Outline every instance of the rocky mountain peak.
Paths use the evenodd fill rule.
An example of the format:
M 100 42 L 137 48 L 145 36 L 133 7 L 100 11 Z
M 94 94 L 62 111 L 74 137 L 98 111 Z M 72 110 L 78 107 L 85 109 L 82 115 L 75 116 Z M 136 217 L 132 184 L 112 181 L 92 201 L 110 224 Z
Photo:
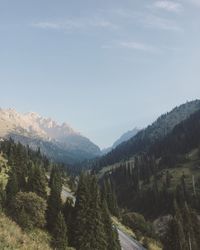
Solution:
M 38 114 L 34 112 L 24 113 L 19 113 L 14 109 L 0 109 L 0 138 L 7 138 L 12 137 L 15 141 L 19 141 L 25 145 L 29 144 L 34 150 L 40 147 L 43 152 L 44 153 L 52 158 L 56 159 L 60 161 L 72 162 L 81 160 L 88 159 L 98 156 L 100 153 L 100 148 L 93 143 L 87 138 L 83 136 L 72 128 L 65 122 L 61 124 L 55 121 L 51 118 L 42 117 Z

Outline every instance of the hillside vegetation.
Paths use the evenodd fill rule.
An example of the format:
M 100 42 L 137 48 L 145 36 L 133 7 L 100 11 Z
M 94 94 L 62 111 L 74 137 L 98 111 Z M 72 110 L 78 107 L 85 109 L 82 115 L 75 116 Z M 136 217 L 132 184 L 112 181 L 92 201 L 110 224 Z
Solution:
M 69 250 L 71 246 L 76 248 L 76 250 L 92 250 L 96 249 L 101 250 L 120 250 L 120 244 L 117 231 L 113 226 L 107 202 L 100 190 L 95 176 L 87 174 L 80 175 L 75 201 L 70 197 L 63 199 L 62 193 L 67 192 L 67 188 L 63 189 L 63 184 L 70 181 L 69 175 L 66 179 L 66 172 L 61 165 L 50 162 L 46 157 L 42 155 L 40 149 L 35 151 L 11 140 L 5 140 L 0 142 L 0 149 L 1 153 L 0 162 L 0 175 L 1 179 L 0 200 L 0 208 L 3 213 L 0 220 L 0 249 L 50 249 Z M 40 238 L 44 238 L 44 242 L 40 245 Z M 105 197 L 108 194 L 104 193 Z
M 101 158 L 95 163 L 96 169 L 100 169 L 108 165 L 111 165 L 117 162 L 129 159 L 131 157 L 140 152 L 145 152 L 156 142 L 161 140 L 173 130 L 176 125 L 188 118 L 192 114 L 199 110 L 200 110 L 200 99 L 195 101 L 189 102 L 173 109 L 172 111 L 161 116 L 151 125 L 146 128 L 147 129 L 142 130 L 136 135 L 128 141 L 121 144 L 109 153 Z
M 33 231 L 28 233 L 23 231 L 22 230 L 15 222 L 8 218 L 5 214 L 1 213 L 0 214 L 0 249 L 5 250 L 48 250 L 52 249 L 50 246 L 50 235 L 42 230 L 37 229 Z
M 141 214 L 151 222 L 160 217 L 166 216 L 167 220 L 164 234 L 158 236 L 162 241 L 166 250 L 193 249 L 198 250 L 200 245 L 200 224 L 198 215 L 200 214 L 200 111 L 198 110 L 186 119 L 175 126 L 169 134 L 153 143 L 144 151 L 137 152 L 132 161 L 122 161 L 111 168 L 106 167 L 105 172 L 101 170 L 101 182 L 110 182 L 113 190 L 115 190 L 116 196 L 120 207 L 126 209 L 122 216 L 125 220 L 124 222 L 136 229 L 137 225 L 132 221 L 133 211 Z M 138 230 L 147 236 L 155 232 L 151 227 L 145 232 L 143 227 Z M 174 237 L 175 232 L 180 232 Z M 148 229 L 147 224 L 144 228 Z M 190 243 L 192 248 L 189 248 Z

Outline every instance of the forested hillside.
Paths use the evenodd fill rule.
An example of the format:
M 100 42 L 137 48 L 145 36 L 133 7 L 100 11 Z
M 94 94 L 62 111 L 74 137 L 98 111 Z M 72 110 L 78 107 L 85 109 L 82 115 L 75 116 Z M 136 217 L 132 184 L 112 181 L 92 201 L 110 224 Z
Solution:
M 24 245 L 28 246 L 31 245 L 29 249 L 55 249 L 64 250 L 71 249 L 68 247 L 73 247 L 77 250 L 92 250 L 96 249 L 103 250 L 116 250 L 121 249 L 118 238 L 117 230 L 113 226 L 106 200 L 100 191 L 98 186 L 96 177 L 86 174 L 81 175 L 77 191 L 75 205 L 73 199 L 69 198 L 63 200 L 61 195 L 63 184 L 67 182 L 66 174 L 61 166 L 50 162 L 45 156 L 41 155 L 40 150 L 35 151 L 11 140 L 1 141 L 0 146 L 1 155 L 0 162 L 0 207 L 2 213 L 0 217 L 0 226 L 1 230 L 0 237 L 5 237 L 4 239 L 0 239 L 0 243 L 4 249 L 23 249 Z M 12 227 L 17 231 L 16 235 L 10 235 L 10 232 Z M 46 243 L 40 241 L 41 234 L 46 238 Z M 19 240 L 20 234 L 23 241 L 27 240 L 27 244 Z M 7 225 L 1 225 L 7 220 Z M 50 179 L 46 178 L 50 172 Z M 10 241 L 5 235 L 10 236 Z
M 165 226 L 163 225 L 162 233 L 157 233 L 162 241 L 166 250 L 194 249 L 198 250 L 200 245 L 200 223 L 199 219 L 200 209 L 200 120 L 200 111 L 197 111 L 188 118 L 180 123 L 169 133 L 162 139 L 154 143 L 144 152 L 138 152 L 131 164 L 128 162 L 121 162 L 121 166 L 110 170 L 104 175 L 104 182 L 110 182 L 116 193 L 117 200 L 121 208 L 126 208 L 130 212 L 126 215 L 122 217 L 129 226 L 137 227 L 134 222 L 134 212 L 142 214 L 152 222 L 160 217 L 165 221 Z M 146 226 L 147 234 L 152 232 Z
M 117 220 L 133 230 L 134 238 L 139 241 L 148 249 L 152 249 L 152 243 L 159 249 L 170 250 L 198 250 L 200 245 L 200 166 L 200 109 L 193 113 L 194 107 L 198 108 L 199 102 L 195 101 L 184 105 L 172 111 L 170 117 L 176 117 L 175 113 L 180 112 L 178 120 L 182 121 L 175 125 L 177 120 L 170 123 L 168 114 L 161 119 L 160 125 L 163 129 L 160 130 L 160 137 L 157 137 L 158 121 L 154 125 L 156 130 L 148 128 L 147 136 L 142 139 L 138 139 L 141 143 L 130 160 L 126 161 L 126 157 L 114 167 L 109 167 L 97 177 L 93 174 L 98 172 L 99 167 L 76 176 L 75 170 L 70 177 L 71 169 L 67 171 L 63 166 L 50 161 L 39 149 L 35 151 L 11 140 L 1 140 L 0 145 L 0 206 L 1 210 L 0 225 L 2 229 L 2 235 L 0 239 L 0 246 L 23 249 L 24 243 L 19 241 L 20 236 L 30 244 L 30 249 L 34 249 L 35 243 L 39 249 L 56 249 L 65 250 L 69 249 L 84 250 L 116 250 L 121 249 L 117 229 L 112 222 Z M 76 200 L 62 195 L 65 185 L 70 185 L 75 192 Z M 169 125 L 168 132 L 163 136 L 164 122 Z M 10 233 L 12 226 L 17 232 L 16 237 Z M 185 119 L 188 108 L 189 104 L 191 115 Z M 5 234 L 10 235 L 11 241 L 7 238 L 3 239 Z M 143 149 L 143 142 L 150 142 Z M 45 241 L 41 243 L 41 237 L 45 237 Z M 8 225 L 1 225 L 6 220 Z
M 154 123 L 138 133 L 138 134 L 128 141 L 121 144 L 109 153 L 96 161 L 95 167 L 99 169 L 105 166 L 110 165 L 123 160 L 126 160 L 133 156 L 139 152 L 145 152 L 156 142 L 161 140 L 172 131 L 175 126 L 186 119 L 192 114 L 200 109 L 200 100 L 195 100 L 197 101 L 188 102 L 180 106 L 175 108 L 170 112 L 163 115 L 158 118 Z

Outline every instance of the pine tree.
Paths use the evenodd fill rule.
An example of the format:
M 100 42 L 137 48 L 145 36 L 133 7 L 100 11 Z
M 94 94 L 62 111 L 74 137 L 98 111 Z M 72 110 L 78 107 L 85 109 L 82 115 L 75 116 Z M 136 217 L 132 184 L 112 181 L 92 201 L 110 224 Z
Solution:
M 181 179 L 181 183 L 184 196 L 184 201 L 188 202 L 189 197 L 187 196 L 189 196 L 185 181 L 185 176 L 183 172 Z
M 14 151 L 13 163 L 15 167 L 16 171 L 16 173 L 19 189 L 21 191 L 25 191 L 26 189 L 26 183 L 27 165 L 27 154 L 26 150 L 23 146 L 23 145 L 19 143 L 14 146 L 16 147 Z
M 80 177 L 76 198 L 75 211 L 74 235 L 75 235 L 74 241 L 74 245 L 77 250 L 94 250 L 92 249 L 105 250 L 107 247 L 107 245 L 104 225 L 103 214 L 101 205 L 100 192 L 97 182 L 96 177 L 82 174 Z
M 170 188 L 171 181 L 171 177 L 169 171 L 167 171 L 166 174 L 166 187 L 169 188 Z
M 62 208 L 61 194 L 62 188 L 62 181 L 59 170 L 58 168 L 51 170 L 53 171 L 51 179 L 50 188 L 51 188 L 50 195 L 48 198 L 47 205 L 47 227 L 50 232 L 52 232 L 53 229 L 55 224 L 57 215 L 58 215 Z
M 100 193 L 95 175 L 91 177 L 91 182 L 89 190 L 91 195 L 89 205 L 88 225 L 88 234 L 90 245 L 90 250 L 95 249 L 102 250 L 106 249 L 106 237 L 104 227 L 100 202 Z
M 116 194 L 114 188 L 112 187 L 110 179 L 108 179 L 108 178 L 104 180 L 104 182 L 102 192 L 102 199 L 104 199 L 105 197 L 109 210 L 114 216 L 119 217 L 119 210 L 117 202 Z
M 59 212 L 56 218 L 56 219 L 53 231 L 53 241 L 52 243 L 55 248 L 55 249 L 62 250 L 66 250 L 67 248 L 68 243 L 67 238 L 67 229 L 64 218 L 63 214 L 60 212 Z
M 182 215 L 184 223 L 184 230 L 186 242 L 186 246 L 187 245 L 189 249 L 198 250 L 198 246 L 194 229 L 194 227 L 196 223 L 193 219 L 192 221 L 192 212 L 190 208 L 189 207 L 185 201 L 185 205 L 182 212 Z M 198 222 L 198 217 L 196 217 L 196 218 Z M 199 238 L 199 235 L 198 236 Z
M 63 213 L 67 227 L 68 231 L 68 240 L 70 245 L 74 244 L 73 243 L 73 228 L 74 212 L 73 202 L 72 198 L 67 198 L 63 208 Z
M 14 199 L 16 195 L 19 190 L 19 188 L 17 178 L 15 171 L 15 169 L 16 168 L 12 167 L 9 172 L 9 176 L 7 185 L 6 186 L 6 205 L 9 210 L 12 208 L 12 204 Z
M 188 206 L 186 202 L 183 208 L 179 208 L 175 200 L 174 205 L 174 212 L 175 212 L 174 216 L 170 222 L 169 223 L 167 233 L 165 236 L 164 242 L 165 248 L 167 250 L 197 250 L 199 249 L 200 241 L 199 237 L 200 233 L 200 223 L 196 214 L 194 210 L 193 210 Z
M 178 236 L 177 238 L 178 227 L 177 220 L 176 222 L 175 218 L 172 218 L 169 222 L 168 224 L 167 231 L 163 240 L 164 246 L 164 250 L 180 250 L 180 244 Z
M 200 223 L 197 213 L 193 210 L 192 209 L 190 213 L 191 219 L 191 223 L 193 226 L 193 230 L 195 237 L 197 247 L 198 246 L 200 246 Z
M 6 196 L 5 191 L 3 187 L 3 185 L 4 184 L 0 183 L 0 213 L 2 211 L 5 205 L 5 200 Z
M 33 164 L 31 169 L 29 173 L 27 187 L 29 192 L 34 192 L 41 197 L 45 199 L 47 198 L 46 189 L 47 185 L 45 173 L 42 168 L 36 165 L 36 166 Z
M 87 224 L 88 220 L 89 202 L 89 198 L 88 185 L 87 187 L 88 182 L 88 178 L 85 174 L 81 174 L 79 181 L 79 183 L 76 196 L 75 211 L 75 215 L 73 229 L 74 235 L 73 240 L 73 244 L 76 248 L 78 250 L 89 250 L 88 233 L 87 234 L 88 229 L 88 225 Z
M 107 204 L 105 200 L 103 200 L 102 205 L 102 216 L 104 224 L 104 227 L 106 239 L 106 243 L 107 245 L 106 250 L 111 250 L 109 249 L 115 250 L 119 250 L 121 249 L 118 237 L 118 233 L 114 226 L 113 227 L 112 222 L 110 216 L 110 215 Z
M 179 208 L 177 203 L 175 199 L 174 203 L 174 207 L 175 213 L 174 219 L 176 224 L 177 230 L 177 234 L 176 238 L 177 236 L 179 243 L 179 249 L 181 250 L 186 248 L 186 241 L 184 232 L 183 219 L 181 211 Z

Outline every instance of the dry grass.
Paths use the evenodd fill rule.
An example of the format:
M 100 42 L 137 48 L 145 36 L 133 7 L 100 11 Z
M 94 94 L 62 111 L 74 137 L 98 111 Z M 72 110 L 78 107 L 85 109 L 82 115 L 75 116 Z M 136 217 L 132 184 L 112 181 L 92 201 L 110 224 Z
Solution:
M 140 242 L 143 243 L 146 241 L 147 245 L 148 245 L 147 248 L 149 250 L 161 250 L 163 249 L 162 245 L 158 242 L 151 238 L 149 238 L 145 237 L 147 238 L 142 238 Z
M 123 232 L 128 235 L 134 238 L 135 239 L 136 239 L 136 235 L 135 234 L 131 229 L 126 226 L 123 225 L 116 217 L 112 217 L 113 224 Z
M 49 244 L 50 240 L 50 239 L 49 235 L 45 232 L 41 230 L 37 229 L 29 233 L 27 233 L 23 232 L 19 226 L 14 222 L 7 217 L 2 213 L 0 215 L 0 249 L 5 250 L 48 250 L 52 249 Z

